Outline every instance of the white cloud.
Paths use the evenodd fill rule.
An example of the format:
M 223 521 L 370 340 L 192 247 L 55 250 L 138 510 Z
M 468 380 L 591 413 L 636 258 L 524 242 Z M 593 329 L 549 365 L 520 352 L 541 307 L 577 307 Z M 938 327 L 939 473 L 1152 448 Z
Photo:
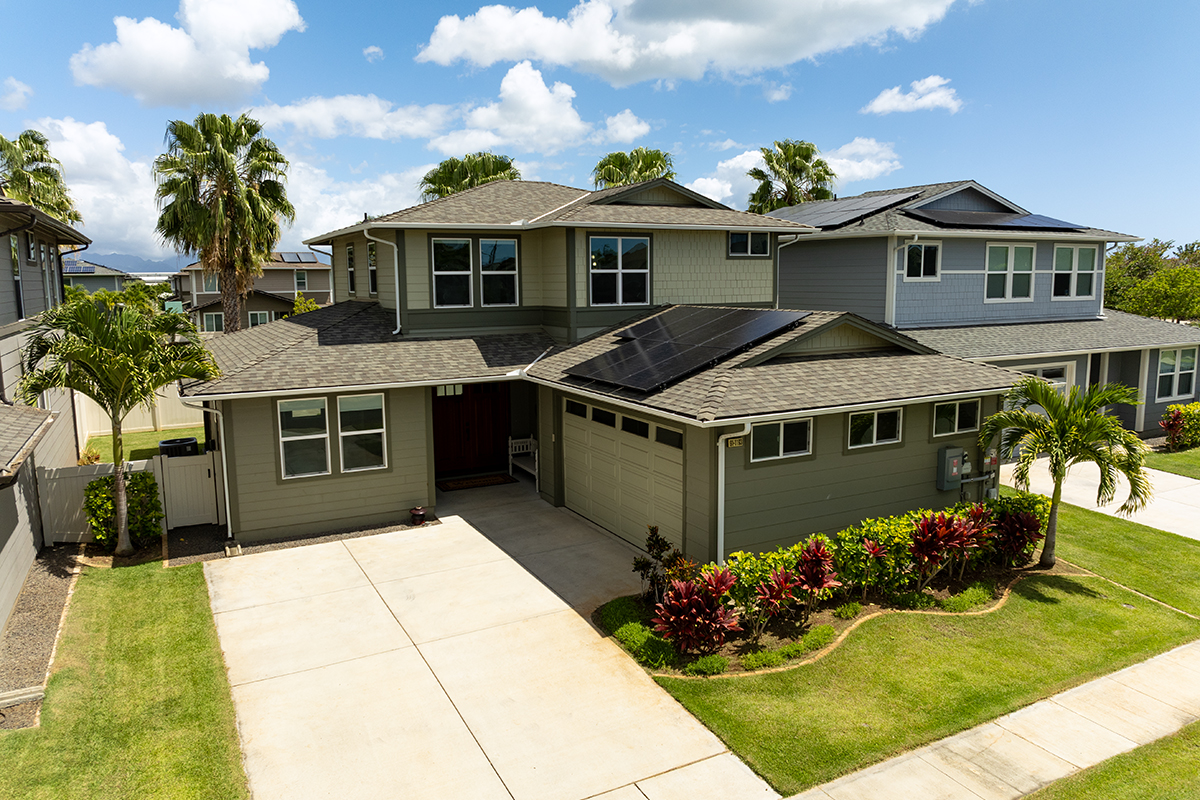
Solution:
M 790 98 L 793 91 L 791 83 L 779 84 L 772 82 L 764 84 L 763 90 L 764 96 L 768 102 L 773 103 L 784 101 Z
M 540 72 L 526 60 L 511 67 L 501 83 L 498 101 L 471 109 L 464 114 L 465 127 L 433 138 L 429 146 L 447 155 L 484 150 L 494 150 L 502 147 L 523 153 L 530 152 L 552 154 L 590 139 L 594 142 L 628 142 L 648 132 L 650 127 L 627 109 L 607 119 L 605 127 L 593 134 L 593 124 L 583 120 L 573 104 L 576 93 L 572 87 L 562 81 L 547 87 Z
M 177 28 L 151 17 L 140 20 L 119 16 L 114 19 L 118 41 L 95 46 L 87 44 L 70 58 L 75 83 L 113 89 L 135 97 L 145 106 L 187 106 L 195 104 L 236 102 L 257 91 L 270 75 L 264 62 L 251 62 L 249 50 L 272 48 L 288 30 L 304 31 L 305 25 L 293 0 L 180 0 Z
M 951 81 L 936 74 L 911 83 L 912 92 L 901 93 L 901 87 L 897 86 L 883 91 L 859 112 L 885 115 L 894 112 L 906 112 L 944 108 L 955 114 L 962 107 L 962 101 L 956 96 L 956 90 L 946 86 Z
M 373 95 L 342 95 L 334 97 L 310 97 L 285 106 L 270 104 L 254 108 L 251 113 L 269 129 L 290 125 L 299 133 L 326 139 L 344 135 L 378 139 L 425 138 L 433 136 L 440 132 L 457 113 L 451 106 L 439 105 L 420 106 L 415 104 L 393 109 L 393 103 Z
M 406 208 L 419 202 L 418 182 L 435 164 L 420 165 L 400 172 L 382 172 L 358 181 L 337 181 L 324 169 L 304 161 L 292 160 L 289 171 L 288 196 L 297 211 L 295 225 L 284 233 L 279 246 L 284 249 L 303 250 L 302 240 L 361 221 L 364 213 L 374 216 Z
M 838 185 L 852 182 L 871 179 L 889 174 L 902 166 L 898 156 L 890 143 L 881 143 L 872 138 L 856 137 L 853 141 L 833 150 L 824 152 L 820 155 L 830 166 L 836 174 Z
M 708 149 L 722 151 L 745 146 L 728 137 L 726 140 L 718 142 L 711 142 L 707 143 Z
M 378 46 L 373 45 L 366 48 L 362 51 L 367 61 L 373 63 L 384 58 L 384 51 Z
M 746 175 L 749 169 L 763 166 L 761 151 L 752 149 L 718 163 L 715 171 L 708 176 L 700 178 L 686 184 L 688 188 L 723 203 L 743 209 L 747 206 L 750 194 L 758 184 Z
M 955 0 L 844 0 L 834 3 L 802 3 L 791 0 L 745 0 L 736 4 L 723 0 L 581 0 L 563 17 L 547 16 L 536 7 L 518 8 L 490 4 L 465 17 L 450 14 L 441 18 L 417 59 L 447 65 L 462 61 L 485 67 L 498 62 L 533 60 L 596 74 L 618 87 L 645 80 L 658 80 L 669 87 L 674 79 L 698 79 L 708 72 L 747 74 L 783 66 L 859 44 L 881 44 L 895 34 L 912 40 L 943 17 Z
M 5 91 L 0 97 L 0 107 L 11 112 L 25 108 L 29 96 L 33 94 L 33 88 L 11 76 L 4 80 Z

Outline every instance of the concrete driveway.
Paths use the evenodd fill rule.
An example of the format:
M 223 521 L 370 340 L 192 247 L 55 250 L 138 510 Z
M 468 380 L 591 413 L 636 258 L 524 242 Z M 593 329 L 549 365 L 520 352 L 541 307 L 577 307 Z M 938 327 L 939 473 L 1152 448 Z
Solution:
M 778 797 L 775 793 L 661 689 L 613 643 L 601 637 L 574 607 L 587 608 L 603 590 L 604 577 L 591 586 L 587 563 L 613 562 L 621 545 L 578 518 L 525 495 L 498 501 L 503 519 L 528 519 L 508 532 L 507 546 L 557 578 L 563 590 L 557 593 L 461 517 L 447 517 L 437 526 L 208 562 L 205 567 L 217 627 L 231 682 L 249 785 L 256 800 L 320 798 L 452 798 L 532 800 L 652 800 Z M 553 563 L 567 564 L 572 547 L 578 550 L 581 566 L 554 572 Z

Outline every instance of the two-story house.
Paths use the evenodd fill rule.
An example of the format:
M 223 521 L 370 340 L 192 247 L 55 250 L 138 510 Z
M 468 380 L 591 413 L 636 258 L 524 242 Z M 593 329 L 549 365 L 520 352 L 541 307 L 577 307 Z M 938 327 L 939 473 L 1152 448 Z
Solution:
M 75 438 L 73 398 L 69 392 L 47 392 L 35 408 L 15 403 L 16 388 L 23 371 L 21 354 L 27 331 L 40 313 L 62 301 L 61 249 L 68 246 L 83 250 L 91 241 L 71 227 L 23 203 L 0 196 L 0 621 L 8 618 L 29 568 L 43 542 L 35 472 L 37 466 L 51 468 L 75 465 L 78 455 Z
M 296 295 L 301 293 L 322 306 L 332 303 L 330 265 L 320 262 L 312 252 L 272 252 L 270 260 L 263 264 L 261 275 L 253 279 L 253 287 L 242 303 L 241 328 L 250 328 L 270 322 L 292 313 Z M 205 273 L 200 263 L 193 263 L 172 278 L 172 287 L 184 302 L 185 312 L 190 314 L 199 329 L 205 332 L 220 332 L 224 330 L 224 316 L 221 300 L 219 276 Z
M 435 507 L 440 479 L 505 471 L 511 438 L 537 440 L 540 494 L 640 545 L 651 523 L 692 557 L 703 562 L 737 549 L 766 547 L 856 522 L 864 516 L 957 501 L 961 491 L 937 486 L 937 460 L 943 447 L 972 448 L 979 423 L 1015 379 L 1015 373 L 942 355 L 909 337 L 857 315 L 776 309 L 780 239 L 816 232 L 811 226 L 730 209 L 666 179 L 593 192 L 541 182 L 496 182 L 312 238 L 306 245 L 332 248 L 334 306 L 213 340 L 211 347 L 224 373 L 217 381 L 184 386 L 183 393 L 211 408 L 210 425 L 229 466 L 231 531 L 247 541 L 405 520 L 410 506 Z
M 772 212 L 772 216 L 813 226 L 818 230 L 781 244 L 779 262 L 779 303 L 785 307 L 850 311 L 892 327 L 939 352 L 1037 375 L 1063 386 L 1121 382 L 1138 389 L 1145 403 L 1116 410 L 1127 426 L 1148 436 L 1161 433 L 1157 423 L 1168 405 L 1196 400 L 1196 367 L 1200 329 L 1137 316 L 1103 308 L 1105 251 L 1111 244 L 1138 241 L 1136 237 L 1034 214 L 971 180 L 865 193 L 855 197 L 810 203 Z

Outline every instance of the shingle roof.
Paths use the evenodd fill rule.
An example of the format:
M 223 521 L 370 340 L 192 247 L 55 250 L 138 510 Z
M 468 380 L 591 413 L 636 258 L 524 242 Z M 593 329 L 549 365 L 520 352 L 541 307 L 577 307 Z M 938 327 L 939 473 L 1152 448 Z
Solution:
M 48 430 L 54 416 L 50 412 L 37 408 L 0 402 L 0 486 L 8 485 L 14 477 L 25 459 Z
M 262 290 L 256 289 L 252 289 L 248 295 L 257 295 L 287 303 L 289 305 L 294 305 L 294 299 Z M 222 304 L 220 297 L 200 305 L 194 306 L 188 311 L 198 311 Z
M 965 358 L 991 358 L 1007 356 L 1037 355 L 1167 347 L 1200 344 L 1200 328 L 1177 324 L 1106 309 L 1104 318 L 1090 320 L 915 329 L 905 331 L 909 336 L 939 351 Z
M 614 333 L 666 309 L 660 309 L 594 336 L 577 345 L 559 349 L 527 370 L 531 377 L 600 395 L 703 421 L 779 413 L 811 411 L 839 406 L 908 401 L 949 394 L 1003 392 L 1020 376 L 1007 370 L 947 356 L 895 349 L 871 352 L 771 359 L 754 367 L 746 365 L 841 318 L 877 328 L 856 315 L 840 312 L 814 311 L 796 327 L 710 368 L 650 394 L 567 375 L 564 370 L 617 347 L 623 342 Z M 887 337 L 903 342 L 904 337 L 886 330 Z
M 10 216 L 17 225 L 27 222 L 31 214 L 36 218 L 36 227 L 43 231 L 52 231 L 56 241 L 62 243 L 81 244 L 90 244 L 91 240 L 87 237 L 67 224 L 27 204 L 8 197 L 0 196 L 0 215 Z M 9 224 L 9 220 L 5 220 L 4 228 L 15 227 Z
M 552 345 L 552 339 L 541 333 L 491 335 L 456 338 L 424 339 L 393 335 L 394 313 L 374 303 L 348 301 L 272 323 L 210 338 L 206 343 L 224 374 L 213 382 L 184 384 L 183 395 L 200 397 L 303 390 L 345 386 L 388 385 L 433 381 L 449 383 L 472 378 L 499 377 L 528 365 Z

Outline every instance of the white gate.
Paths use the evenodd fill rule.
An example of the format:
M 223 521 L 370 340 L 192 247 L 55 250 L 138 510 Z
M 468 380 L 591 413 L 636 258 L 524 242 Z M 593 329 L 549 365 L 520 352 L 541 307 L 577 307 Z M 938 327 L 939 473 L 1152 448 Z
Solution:
M 217 481 L 218 461 L 216 451 L 210 451 L 201 455 L 193 456 L 159 457 L 162 462 L 161 479 L 165 500 L 164 507 L 168 529 L 197 524 L 215 524 L 219 522 Z

